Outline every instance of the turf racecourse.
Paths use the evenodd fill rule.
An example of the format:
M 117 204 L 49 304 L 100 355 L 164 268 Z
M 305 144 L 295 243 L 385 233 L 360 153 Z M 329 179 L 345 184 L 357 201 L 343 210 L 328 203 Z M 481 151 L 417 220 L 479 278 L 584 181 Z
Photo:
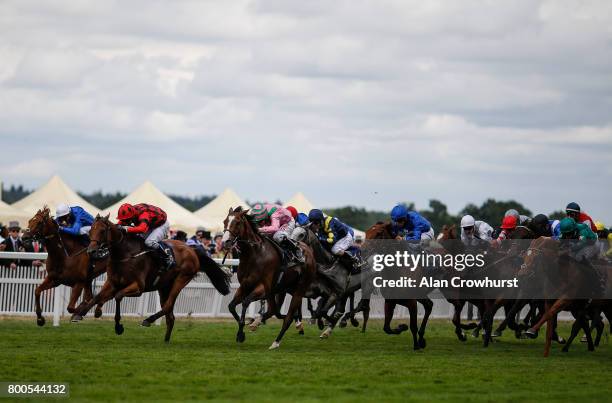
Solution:
M 380 321 L 373 321 L 366 335 L 354 328 L 338 329 L 329 340 L 319 340 L 316 326 L 306 326 L 306 336 L 299 336 L 292 327 L 278 351 L 267 351 L 279 329 L 279 321 L 272 321 L 255 333 L 248 333 L 244 345 L 234 341 L 236 327 L 232 322 L 177 319 L 171 344 L 165 345 L 162 340 L 165 326 L 141 328 L 135 320 L 125 319 L 125 333 L 121 336 L 114 335 L 112 321 L 87 318 L 83 323 L 73 324 L 64 321 L 59 328 L 36 326 L 34 319 L 2 318 L 0 322 L 0 381 L 58 381 L 70 383 L 71 401 L 184 401 L 188 400 L 301 401 L 513 401 L 610 401 L 611 392 L 612 346 L 603 338 L 601 347 L 594 353 L 587 352 L 584 344 L 577 342 L 569 353 L 564 355 L 556 344 L 549 359 L 542 358 L 543 340 L 516 340 L 509 333 L 485 351 L 478 340 L 471 338 L 464 344 L 456 340 L 448 321 L 434 320 L 428 328 L 428 346 L 424 352 L 413 352 L 409 334 L 390 336 L 382 333 Z M 560 334 L 568 336 L 569 326 L 563 323 Z

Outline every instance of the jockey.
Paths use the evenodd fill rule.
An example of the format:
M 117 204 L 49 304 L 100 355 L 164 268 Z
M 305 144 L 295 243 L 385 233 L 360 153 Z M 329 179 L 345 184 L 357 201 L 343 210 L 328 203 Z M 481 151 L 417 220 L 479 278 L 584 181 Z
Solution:
M 510 216 L 510 215 L 515 217 L 517 221 L 517 225 L 522 226 L 527 226 L 531 221 L 531 217 L 524 215 L 519 214 L 519 212 L 515 209 L 510 209 L 505 212 L 504 217 Z
M 66 204 L 59 204 L 56 209 L 56 215 L 55 219 L 59 226 L 59 230 L 64 233 L 76 236 L 83 235 L 87 236 L 94 220 L 93 216 L 79 206 L 70 207 Z
M 360 260 L 354 248 L 354 232 L 351 227 L 334 217 L 329 216 L 325 217 L 322 211 L 318 209 L 312 209 L 308 215 L 308 220 L 310 221 L 312 230 L 317 234 L 321 243 L 326 247 L 330 249 L 332 254 L 338 256 L 347 255 L 353 262 L 354 268 L 358 268 L 360 264 Z
M 534 217 L 532 221 L 528 227 L 535 233 L 536 237 L 551 237 L 557 241 L 561 235 L 560 231 L 559 220 L 551 220 L 544 214 L 539 214 Z
M 590 226 L 585 223 L 576 223 L 573 218 L 567 217 L 560 221 L 561 239 L 568 240 L 577 240 L 579 241 L 570 247 L 570 252 L 573 252 L 573 256 L 577 261 L 588 260 L 597 256 L 598 252 L 598 249 L 595 243 L 597 239 L 597 235 L 590 229 Z
M 398 239 L 411 240 L 419 240 L 423 239 L 428 240 L 435 240 L 434 231 L 430 223 L 423 217 L 415 211 L 409 211 L 404 205 L 397 205 L 391 210 L 392 228 L 392 235 Z
M 470 215 L 465 215 L 461 220 L 461 239 L 463 243 L 467 245 L 470 244 L 478 243 L 478 240 L 486 241 L 490 242 L 492 239 L 493 228 L 490 225 L 483 221 L 477 221 Z
M 167 237 L 169 226 L 166 213 L 161 208 L 151 205 L 142 203 L 134 205 L 127 203 L 123 203 L 119 208 L 117 217 L 118 223 L 127 233 L 139 234 L 144 237 L 144 242 L 147 247 L 157 251 L 165 266 L 164 270 L 168 270 L 175 264 L 174 257 L 169 247 L 161 241 Z
M 509 235 L 516 229 L 517 225 L 517 218 L 513 215 L 509 215 L 504 217 L 501 227 L 501 231 L 496 239 L 492 240 L 490 244 L 494 247 L 498 247 L 501 246 L 504 240 L 508 239 Z
M 301 248 L 290 239 L 291 234 L 295 228 L 295 223 L 291 211 L 279 205 L 258 203 L 251 209 L 250 214 L 253 219 L 259 226 L 259 232 L 263 234 L 271 236 L 273 240 L 290 251 L 297 262 L 302 263 L 305 261 Z
M 598 232 L 593 219 L 586 213 L 581 211 L 580 206 L 575 202 L 570 202 L 566 207 L 566 213 L 568 217 L 572 218 L 577 223 L 587 224 L 590 228 L 592 232 Z

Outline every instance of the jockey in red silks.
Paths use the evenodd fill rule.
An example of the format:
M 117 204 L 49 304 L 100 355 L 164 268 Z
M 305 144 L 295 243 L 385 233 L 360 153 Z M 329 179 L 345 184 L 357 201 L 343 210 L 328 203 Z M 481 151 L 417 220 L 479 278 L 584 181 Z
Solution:
M 120 226 L 129 233 L 138 234 L 144 238 L 144 242 L 146 246 L 157 251 L 165 265 L 165 270 L 168 270 L 175 264 L 174 257 L 169 247 L 161 241 L 167 238 L 169 227 L 166 214 L 161 208 L 144 203 L 133 205 L 124 202 L 119 209 L 117 219 Z

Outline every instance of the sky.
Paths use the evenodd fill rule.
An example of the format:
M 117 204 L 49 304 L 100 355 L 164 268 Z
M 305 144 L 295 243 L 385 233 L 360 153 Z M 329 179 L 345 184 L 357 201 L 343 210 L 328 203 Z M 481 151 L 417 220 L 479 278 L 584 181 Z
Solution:
M 519 200 L 535 213 L 562 209 L 570 201 L 577 201 L 589 214 L 612 224 L 612 1 L 295 1 L 1 1 L 0 7 L 0 181 L 36 188 L 57 172 L 76 190 L 130 191 L 147 179 L 169 194 L 216 194 L 230 186 L 246 200 L 286 200 L 299 190 L 320 207 L 351 205 L 390 210 L 397 201 L 414 201 L 417 208 L 427 208 L 429 199 L 440 199 L 455 214 L 468 203 L 479 204 L 487 198 Z

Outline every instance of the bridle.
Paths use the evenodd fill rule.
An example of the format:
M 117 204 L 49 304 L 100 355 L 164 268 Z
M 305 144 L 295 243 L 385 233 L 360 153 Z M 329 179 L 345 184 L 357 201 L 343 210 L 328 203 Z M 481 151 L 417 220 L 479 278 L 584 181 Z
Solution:
M 538 252 L 533 257 L 532 267 L 540 263 L 541 258 L 548 254 L 552 251 L 539 247 L 535 247 L 531 246 L 526 250 L 526 256 L 531 256 L 534 252 Z M 537 270 L 533 269 L 523 274 L 527 279 L 534 277 Z M 525 262 L 521 266 L 520 272 L 523 272 L 528 268 Z
M 109 240 L 110 238 L 111 223 L 106 220 L 99 220 L 105 225 L 104 234 L 104 241 L 94 238 L 90 236 L 90 243 L 97 245 L 96 249 L 91 249 L 87 248 L 89 253 L 91 254 L 95 253 L 94 257 L 98 259 L 102 259 L 107 256 L 110 252 L 110 247 L 117 244 L 121 243 L 123 241 L 124 235 L 123 231 L 120 231 L 121 236 L 119 240 L 115 241 Z

